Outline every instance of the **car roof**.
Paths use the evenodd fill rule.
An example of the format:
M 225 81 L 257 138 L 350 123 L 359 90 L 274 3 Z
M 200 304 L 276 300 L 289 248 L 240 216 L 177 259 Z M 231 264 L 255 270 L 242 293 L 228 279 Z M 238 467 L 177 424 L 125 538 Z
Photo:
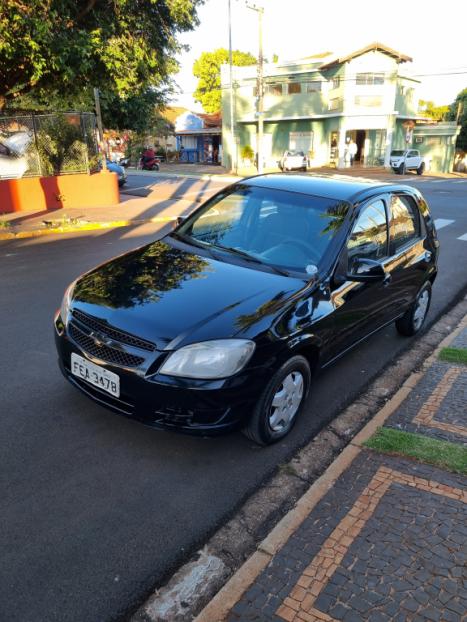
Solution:
M 381 182 L 345 180 L 326 177 L 311 174 L 293 174 L 275 173 L 256 176 L 244 179 L 239 183 L 257 187 L 261 187 L 294 192 L 338 200 L 344 200 L 352 203 L 366 199 L 375 194 L 398 191 L 414 193 L 414 189 L 410 186 L 398 185 Z

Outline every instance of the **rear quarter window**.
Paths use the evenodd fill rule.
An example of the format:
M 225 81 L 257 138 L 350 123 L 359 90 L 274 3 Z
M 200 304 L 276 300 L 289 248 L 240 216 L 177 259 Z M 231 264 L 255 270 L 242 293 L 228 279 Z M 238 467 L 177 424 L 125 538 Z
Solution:
M 394 195 L 391 200 L 391 240 L 395 253 L 401 248 L 412 241 L 420 237 L 421 226 L 419 210 L 413 198 L 403 195 Z

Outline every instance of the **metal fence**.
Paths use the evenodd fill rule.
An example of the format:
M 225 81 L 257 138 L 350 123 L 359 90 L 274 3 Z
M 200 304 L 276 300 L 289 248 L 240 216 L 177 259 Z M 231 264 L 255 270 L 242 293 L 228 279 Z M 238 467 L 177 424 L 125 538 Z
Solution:
M 0 116 L 0 178 L 12 178 L 93 172 L 99 169 L 99 157 L 95 115 L 91 113 L 52 113 L 50 114 L 24 114 L 13 116 Z

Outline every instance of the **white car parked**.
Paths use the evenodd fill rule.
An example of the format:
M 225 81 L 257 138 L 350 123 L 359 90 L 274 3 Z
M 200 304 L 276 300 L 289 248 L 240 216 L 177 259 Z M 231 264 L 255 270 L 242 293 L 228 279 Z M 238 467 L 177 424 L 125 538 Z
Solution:
M 0 137 L 0 178 L 7 179 L 13 179 L 20 178 L 24 175 L 28 168 L 28 160 L 25 154 L 32 140 L 31 134 L 25 131 L 21 131 L 4 138 Z
M 415 170 L 418 175 L 422 175 L 425 169 L 425 164 L 418 150 L 408 149 L 410 150 L 392 150 L 390 156 L 390 166 L 395 173 L 404 174 L 409 170 Z
M 289 150 L 284 152 L 284 154 L 281 159 L 278 163 L 280 169 L 283 171 L 299 170 L 306 171 L 307 169 L 307 158 L 302 151 L 295 151 Z

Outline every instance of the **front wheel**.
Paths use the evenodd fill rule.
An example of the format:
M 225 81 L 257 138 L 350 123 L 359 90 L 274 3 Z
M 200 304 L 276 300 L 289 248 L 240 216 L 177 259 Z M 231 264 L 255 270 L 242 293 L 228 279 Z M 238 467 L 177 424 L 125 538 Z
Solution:
M 399 168 L 399 174 L 401 175 L 405 175 L 406 173 L 406 168 L 405 164 L 401 164 Z
M 417 175 L 422 175 L 425 169 L 425 164 L 422 162 L 416 172 L 417 172 Z
M 431 303 L 432 289 L 431 285 L 428 281 L 422 288 L 418 294 L 414 302 L 404 315 L 395 322 L 398 332 L 405 336 L 412 336 L 419 332 L 425 321 Z
M 303 356 L 298 355 L 292 357 L 278 369 L 269 381 L 260 397 L 251 417 L 243 431 L 249 439 L 262 446 L 276 442 L 286 436 L 292 428 L 302 408 L 310 387 L 311 375 L 309 364 Z

